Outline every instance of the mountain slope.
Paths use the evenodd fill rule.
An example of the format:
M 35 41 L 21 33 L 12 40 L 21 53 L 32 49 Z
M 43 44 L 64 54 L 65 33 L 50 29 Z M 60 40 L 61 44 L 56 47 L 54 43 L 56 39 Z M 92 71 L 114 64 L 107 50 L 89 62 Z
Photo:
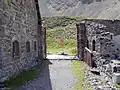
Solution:
M 67 16 L 65 15 L 70 16 L 81 16 L 99 18 L 107 18 L 111 19 L 112 18 L 118 18 L 116 19 L 120 18 L 120 0 L 39 0 L 40 2 L 40 8 L 42 16 Z

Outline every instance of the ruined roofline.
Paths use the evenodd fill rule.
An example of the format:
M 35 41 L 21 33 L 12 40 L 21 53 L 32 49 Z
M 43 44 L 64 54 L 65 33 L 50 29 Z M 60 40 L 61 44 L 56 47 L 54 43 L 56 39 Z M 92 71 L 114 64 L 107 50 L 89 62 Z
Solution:
M 39 4 L 38 0 L 34 0 L 36 5 L 37 14 L 38 20 L 38 24 L 41 25 L 42 25 L 42 21 L 41 17 Z
M 99 19 L 95 18 L 97 19 L 93 18 L 95 19 L 89 18 L 87 18 L 80 21 L 81 22 L 76 23 L 76 25 L 83 24 L 84 24 L 88 21 L 92 21 L 97 22 L 103 21 L 116 22 L 120 22 L 120 19 L 101 19 L 97 18 Z
M 99 19 L 95 18 L 97 19 L 91 19 L 87 18 L 85 20 L 84 18 L 81 22 L 85 21 L 83 22 L 90 21 L 112 21 L 110 22 L 120 21 L 120 19 Z
M 109 21 L 113 21 L 117 20 L 120 21 L 120 19 L 111 19 L 99 18 L 86 18 L 81 21 L 84 21 L 88 20 L 86 21 L 97 20 L 95 21 L 100 20 L 104 20 Z

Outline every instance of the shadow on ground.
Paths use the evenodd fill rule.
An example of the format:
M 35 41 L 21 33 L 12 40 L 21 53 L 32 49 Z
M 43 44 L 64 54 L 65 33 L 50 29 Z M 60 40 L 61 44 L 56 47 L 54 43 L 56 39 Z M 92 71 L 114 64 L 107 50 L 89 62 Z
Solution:
M 32 81 L 29 82 L 21 87 L 20 90 L 52 90 L 52 86 L 50 77 L 49 66 L 49 65 L 53 64 L 48 60 L 46 60 L 44 61 L 44 65 L 43 65 L 41 70 L 41 66 L 39 66 L 36 68 L 39 72 L 39 75 L 36 77 L 38 78 L 36 78 Z

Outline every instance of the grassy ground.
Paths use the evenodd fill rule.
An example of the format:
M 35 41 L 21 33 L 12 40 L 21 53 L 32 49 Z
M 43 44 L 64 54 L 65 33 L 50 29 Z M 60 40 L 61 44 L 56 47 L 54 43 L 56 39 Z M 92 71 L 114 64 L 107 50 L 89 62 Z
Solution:
M 73 70 L 76 76 L 77 80 L 76 84 L 74 86 L 75 90 L 93 90 L 90 88 L 87 87 L 90 86 L 90 83 L 86 82 L 85 77 L 85 72 L 88 68 L 87 64 L 83 63 L 85 62 L 79 61 L 72 61 L 73 66 Z
M 22 72 L 19 76 L 17 76 L 14 78 L 10 78 L 10 80 L 5 82 L 5 86 L 8 88 L 11 88 L 11 90 L 18 90 L 16 89 L 20 87 L 18 86 L 20 86 L 31 80 L 33 80 L 38 74 L 37 70 L 29 70 L 31 71 L 26 71 Z
M 76 28 L 75 26 L 67 26 L 65 27 L 57 27 L 53 29 L 47 30 L 47 53 L 54 53 L 58 54 L 62 51 L 63 51 L 67 54 L 74 55 L 72 54 L 76 54 L 77 50 L 77 37 L 76 39 L 77 35 Z M 64 44 L 63 47 L 60 43 L 60 40 L 63 39 L 64 40 Z
M 75 55 L 77 51 L 76 50 L 78 49 L 74 48 L 67 48 L 69 49 L 65 48 L 61 48 L 57 49 L 58 48 L 54 49 L 56 48 L 52 49 L 48 49 L 47 51 L 50 55 L 51 53 L 54 54 L 61 54 L 61 50 L 62 51 L 67 54 L 71 55 Z
M 8 88 L 8 90 L 18 90 L 20 86 L 21 86 L 28 82 L 29 81 L 34 80 L 39 74 L 43 69 L 44 67 L 44 63 L 46 62 L 42 62 L 42 63 L 34 67 L 30 70 L 26 71 L 24 71 L 17 76 L 15 77 L 11 77 L 8 82 L 7 80 L 5 83 L 6 88 Z
M 120 84 L 118 84 L 117 83 L 116 88 L 120 89 Z

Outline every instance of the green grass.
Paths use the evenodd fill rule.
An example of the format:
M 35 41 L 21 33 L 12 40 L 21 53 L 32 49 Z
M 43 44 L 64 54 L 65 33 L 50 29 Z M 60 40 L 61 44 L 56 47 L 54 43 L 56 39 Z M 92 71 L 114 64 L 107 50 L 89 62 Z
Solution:
M 77 16 L 55 16 L 53 17 L 44 17 L 42 18 L 44 26 L 46 26 L 47 29 L 54 29 L 56 27 L 64 27 L 70 25 L 74 25 L 78 22 L 81 22 L 79 21 L 84 19 L 84 17 L 80 16 L 75 17 Z
M 87 86 L 90 86 L 90 83 L 88 82 L 86 82 L 85 77 L 85 73 L 84 73 L 88 68 L 87 64 L 81 61 L 72 61 L 73 66 L 73 70 L 76 76 L 77 80 L 76 84 L 74 86 L 75 90 L 93 90 L 91 88 L 87 88 Z
M 60 27 L 56 27 L 53 29 L 49 29 L 48 28 L 46 37 L 49 39 L 55 39 L 53 38 L 58 39 L 62 39 L 60 38 L 65 39 L 76 39 L 77 37 L 77 31 L 76 26 L 71 25 L 71 26 Z
M 75 26 L 66 26 L 64 27 L 57 27 L 53 29 L 47 30 L 47 42 L 46 40 L 47 46 L 47 53 L 53 53 L 60 54 L 61 51 L 65 51 L 64 52 L 71 55 L 76 54 L 77 50 L 76 46 L 77 48 L 77 37 L 76 39 L 77 35 L 76 28 Z M 64 46 L 60 45 L 60 40 L 63 39 L 64 41 L 64 45 L 62 45 Z
M 85 18 L 81 16 L 77 17 L 73 16 L 56 16 L 54 17 L 43 17 L 43 21 L 44 21 L 43 23 L 47 30 L 47 35 L 46 33 L 47 40 L 46 38 L 47 49 L 47 53 L 61 54 L 59 53 L 62 51 L 64 51 L 64 53 L 72 55 L 75 55 L 77 51 L 77 32 L 76 23 L 79 22 Z M 63 39 L 65 43 L 62 47 L 60 44 L 60 40 Z
M 63 52 L 64 50 L 64 53 L 72 55 L 75 55 L 77 53 L 77 49 L 76 42 L 75 40 L 70 39 L 68 43 L 68 41 L 65 41 L 65 44 L 63 46 L 59 44 L 59 40 L 57 39 L 48 39 L 47 42 L 47 53 L 53 53 L 60 54 L 62 50 Z
M 117 83 L 116 88 L 120 88 L 120 84 L 118 84 Z
M 31 71 L 26 71 L 22 72 L 19 76 L 17 76 L 14 78 L 10 78 L 8 82 L 7 80 L 5 83 L 5 85 L 7 88 L 11 88 L 11 90 L 17 90 L 18 87 L 24 84 L 29 81 L 34 79 L 38 74 L 37 70 L 29 70 Z
M 72 39 L 69 39 L 69 41 L 64 39 L 64 45 L 61 45 L 60 43 L 60 39 L 47 39 L 47 49 L 56 49 L 65 48 L 66 49 L 78 47 L 76 45 L 76 40 Z
M 75 48 L 68 48 L 70 49 L 65 48 L 61 48 L 57 49 L 58 48 L 54 49 L 56 48 L 52 49 L 54 48 L 50 49 L 48 49 L 47 52 L 48 53 L 52 54 L 50 53 L 55 54 L 61 54 L 61 51 L 65 51 L 63 52 L 70 55 L 75 55 L 77 53 L 77 49 Z

